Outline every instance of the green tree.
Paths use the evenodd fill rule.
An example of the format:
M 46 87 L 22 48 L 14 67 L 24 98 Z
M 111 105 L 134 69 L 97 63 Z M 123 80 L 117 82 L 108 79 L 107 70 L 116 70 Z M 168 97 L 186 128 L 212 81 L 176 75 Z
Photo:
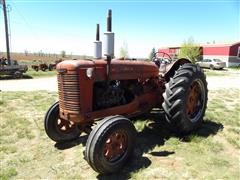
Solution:
M 149 60 L 151 61 L 155 55 L 156 51 L 155 47 L 154 49 L 153 47 L 149 56 Z
M 120 49 L 120 54 L 119 52 L 120 58 L 126 59 L 127 58 L 128 58 L 129 55 L 128 50 L 128 46 L 126 42 L 125 41 Z
M 191 36 L 188 40 L 183 43 L 180 49 L 180 51 L 178 57 L 181 58 L 186 58 L 193 62 L 194 64 L 196 61 L 200 56 L 200 46 L 194 42 L 194 40 Z

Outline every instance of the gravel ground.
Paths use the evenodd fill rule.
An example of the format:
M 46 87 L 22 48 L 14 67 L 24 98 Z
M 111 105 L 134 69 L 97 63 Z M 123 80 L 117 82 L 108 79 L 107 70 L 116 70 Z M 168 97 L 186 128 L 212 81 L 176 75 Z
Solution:
M 29 79 L 9 80 L 0 80 L 0 90 L 3 91 L 33 91 L 42 90 L 53 91 L 57 91 L 57 78 L 55 77 L 50 77 L 46 78 Z M 207 77 L 208 87 L 209 90 L 223 89 L 227 89 L 234 88 L 240 89 L 240 74 L 234 74 L 230 76 L 211 76 Z
M 45 77 L 45 78 L 27 79 L 9 80 L 0 80 L 0 90 L 3 91 L 33 91 L 42 90 L 53 91 L 57 91 L 57 78 L 55 77 Z
M 207 77 L 208 87 L 209 90 L 226 89 L 230 89 L 232 88 L 236 89 L 240 89 L 240 75 L 233 75 L 231 76 L 213 76 Z

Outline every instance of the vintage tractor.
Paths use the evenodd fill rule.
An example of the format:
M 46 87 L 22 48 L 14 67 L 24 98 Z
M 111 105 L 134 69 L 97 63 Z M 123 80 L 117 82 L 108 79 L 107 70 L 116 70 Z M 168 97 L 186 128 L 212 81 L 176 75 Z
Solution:
M 59 101 L 52 105 L 46 114 L 45 119 L 45 130 L 50 139 L 56 142 L 70 141 L 79 137 L 82 132 L 89 133 L 86 145 L 85 158 L 91 167 L 96 171 L 100 173 L 112 173 L 118 171 L 127 161 L 134 149 L 134 145 L 136 138 L 136 131 L 132 122 L 129 118 L 151 111 L 152 108 L 160 108 L 164 110 L 166 118 L 172 128 L 178 133 L 188 133 L 196 129 L 202 124 L 207 102 L 207 84 L 205 75 L 199 66 L 192 64 L 188 59 L 180 59 L 174 62 L 169 58 L 160 56 L 157 52 L 152 62 L 142 61 L 112 60 L 113 54 L 113 42 L 114 35 L 111 31 L 111 9 L 108 15 L 108 31 L 105 35 L 106 42 L 105 53 L 106 59 L 101 59 L 101 43 L 99 40 L 99 31 L 97 31 L 97 40 L 95 43 L 95 59 L 77 60 L 70 60 L 61 62 L 57 65 L 58 79 Z
M 20 65 L 17 60 L 8 59 L 3 57 L 1 58 L 0 59 L 0 76 L 12 76 L 14 78 L 21 78 L 23 77 L 23 73 L 25 73 L 29 70 L 28 69 L 27 65 Z
M 46 63 L 42 63 L 38 65 L 33 65 L 31 66 L 33 70 L 34 69 L 36 71 L 42 70 L 40 71 L 45 71 L 49 68 L 47 64 Z

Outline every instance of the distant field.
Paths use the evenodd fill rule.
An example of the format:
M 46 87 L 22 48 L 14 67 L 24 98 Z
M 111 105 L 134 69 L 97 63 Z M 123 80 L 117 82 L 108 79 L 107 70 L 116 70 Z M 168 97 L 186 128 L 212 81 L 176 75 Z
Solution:
M 11 58 L 20 61 L 32 61 L 49 62 L 54 62 L 56 60 L 63 59 L 71 59 L 82 58 L 86 58 L 86 56 L 82 55 L 66 55 L 66 57 L 63 57 L 59 54 L 47 54 L 32 53 L 28 53 L 27 55 L 23 53 L 11 53 Z M 6 53 L 0 53 L 0 57 L 2 56 L 6 57 Z
M 30 93 L 24 92 L 0 92 L 0 111 L 1 115 L 0 128 L 0 158 L 1 162 L 0 179 L 4 180 L 11 179 L 100 179 L 125 179 L 129 178 L 136 179 L 221 179 L 239 179 L 240 175 L 239 159 L 240 155 L 240 123 L 239 119 L 240 105 L 239 89 L 230 89 L 228 90 L 222 90 L 210 91 L 207 111 L 205 117 L 205 121 L 202 127 L 197 131 L 189 136 L 177 137 L 168 131 L 162 112 L 156 109 L 151 112 L 148 116 L 144 116 L 134 119 L 134 124 L 138 131 L 137 142 L 133 157 L 119 173 L 106 176 L 102 176 L 93 171 L 83 158 L 83 154 L 87 137 L 88 136 L 84 135 L 75 141 L 63 144 L 56 144 L 47 137 L 44 131 L 43 124 L 43 117 L 50 105 L 57 101 L 57 93 L 42 91 L 34 91 Z
M 44 72 L 40 70 L 37 72 L 30 67 L 33 65 L 38 65 L 42 63 L 46 63 L 47 65 L 51 63 L 55 63 L 55 61 L 60 59 L 64 60 L 69 59 L 79 59 L 89 58 L 88 56 L 72 55 L 66 55 L 66 57 L 62 58 L 60 54 L 46 54 L 40 55 L 37 53 L 29 53 L 26 55 L 23 53 L 11 53 L 11 59 L 17 60 L 20 63 L 18 64 L 23 64 L 28 66 L 28 71 L 24 74 L 23 78 L 35 78 L 51 76 L 57 75 L 55 70 L 51 71 L 46 70 L 45 72 Z M 4 56 L 5 57 L 6 57 L 6 53 L 0 53 L 0 57 Z M 8 79 L 8 77 L 4 78 L 2 79 Z

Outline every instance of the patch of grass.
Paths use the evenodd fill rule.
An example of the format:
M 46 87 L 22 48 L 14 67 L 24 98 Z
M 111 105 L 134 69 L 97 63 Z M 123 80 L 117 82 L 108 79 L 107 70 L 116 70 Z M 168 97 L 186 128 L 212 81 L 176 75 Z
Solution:
M 223 166 L 228 167 L 230 166 L 230 163 L 226 160 L 220 157 L 213 157 L 209 158 L 209 159 L 207 164 L 212 166 L 219 167 Z
M 137 120 L 137 122 L 136 120 L 134 124 L 137 131 L 141 132 L 147 124 L 147 120 Z
M 240 149 L 240 140 L 239 136 L 231 137 L 228 136 L 226 139 L 227 139 L 227 141 L 238 149 Z
M 235 71 L 240 71 L 240 66 L 236 66 L 238 67 L 229 67 L 228 69 Z
M 175 147 L 181 144 L 180 140 L 179 139 L 175 137 L 171 137 L 170 139 L 166 140 L 165 144 L 170 146 L 174 146 Z
M 240 135 L 240 128 L 238 127 L 232 127 L 227 130 L 230 132 L 232 132 L 238 135 Z
M 17 151 L 17 147 L 12 145 L 4 144 L 6 145 L 1 145 L 0 148 L 0 152 L 2 152 L 6 154 L 13 153 L 15 153 Z
M 46 72 L 42 71 L 36 71 L 32 69 L 29 69 L 24 75 L 25 77 L 29 77 L 36 78 L 45 77 L 56 76 L 57 74 L 56 70 L 50 71 L 44 71 Z
M 18 174 L 15 168 L 8 168 L 4 169 L 6 168 L 1 168 L 0 173 L 0 179 L 3 180 L 7 180 L 17 175 Z
M 240 99 L 239 90 L 237 89 L 233 89 L 231 90 L 220 90 L 210 91 L 209 94 L 209 100 L 208 107 L 206 113 L 206 119 L 212 119 L 218 122 L 224 123 L 228 125 L 232 125 L 238 127 L 240 126 L 239 115 Z
M 216 70 L 204 69 L 204 74 L 205 72 L 206 76 L 228 76 L 229 74 L 229 73 L 226 69 L 222 70 Z
M 196 132 L 185 137 L 177 137 L 168 132 L 163 122 L 157 123 L 164 117 L 156 113 L 149 116 L 143 116 L 134 120 L 135 127 L 138 131 L 137 141 L 137 145 L 134 151 L 134 155 L 124 168 L 118 173 L 110 175 L 98 175 L 87 163 L 83 158 L 84 145 L 87 138 L 84 138 L 73 142 L 69 148 L 59 148 L 54 142 L 49 139 L 44 131 L 43 122 L 44 115 L 48 109 L 57 99 L 57 93 L 44 91 L 34 92 L 0 92 L 1 100 L 0 111 L 1 115 L 0 128 L 0 156 L 1 162 L 0 179 L 65 179 L 140 179 L 229 179 L 239 179 L 239 117 L 238 111 L 240 112 L 239 90 L 225 90 L 209 91 L 209 95 L 208 108 L 204 119 L 206 120 L 202 127 Z

